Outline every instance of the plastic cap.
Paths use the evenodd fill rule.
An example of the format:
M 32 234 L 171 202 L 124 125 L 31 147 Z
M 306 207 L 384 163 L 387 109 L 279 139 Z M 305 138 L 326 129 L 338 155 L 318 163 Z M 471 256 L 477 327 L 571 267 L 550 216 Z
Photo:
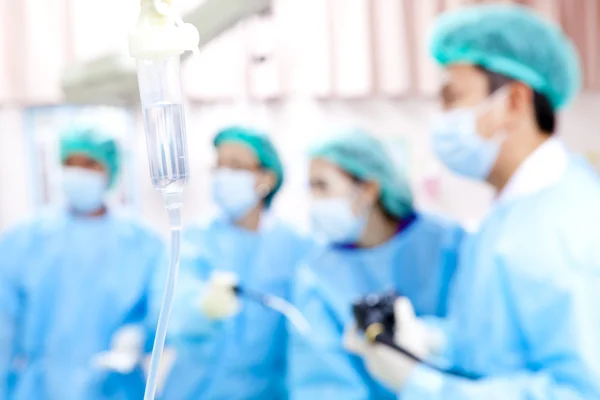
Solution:
M 195 26 L 189 23 L 177 24 L 175 18 L 158 14 L 153 7 L 142 7 L 138 20 L 135 26 L 131 31 L 129 35 L 129 47 L 130 55 L 137 59 L 155 59 L 166 58 L 179 55 L 187 51 L 191 51 L 198 47 L 199 43 L 199 33 Z

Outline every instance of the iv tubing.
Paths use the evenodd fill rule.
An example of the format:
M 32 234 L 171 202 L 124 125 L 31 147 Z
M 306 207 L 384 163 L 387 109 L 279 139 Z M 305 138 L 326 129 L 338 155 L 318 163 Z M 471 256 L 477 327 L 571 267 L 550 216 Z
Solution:
M 172 305 L 179 267 L 181 242 L 181 199 L 180 194 L 174 194 L 164 193 L 166 209 L 168 211 L 171 235 L 170 253 L 170 257 L 167 280 L 157 327 L 144 396 L 144 400 L 154 400 L 157 386 L 157 381 L 160 364 L 160 360 L 163 352 Z
M 180 74 L 165 75 L 168 71 L 164 68 L 164 64 L 186 52 L 197 48 L 199 43 L 199 33 L 195 26 L 185 23 L 176 15 L 171 6 L 174 0 L 140 0 L 140 12 L 136 23 L 129 35 L 129 54 L 138 61 L 138 78 L 142 107 L 145 113 L 149 106 L 160 101 L 175 105 L 181 105 L 183 98 L 180 83 Z M 170 256 L 165 291 L 159 318 L 149 367 L 144 400 L 154 400 L 158 382 L 158 375 L 160 371 L 160 360 L 163 353 L 176 284 L 179 266 L 181 239 L 181 221 L 182 191 L 187 181 L 187 154 L 184 155 L 184 173 L 181 177 L 172 174 L 174 179 L 164 185 L 154 181 L 155 188 L 161 191 L 169 218 L 171 237 Z M 149 131 L 146 123 L 146 140 L 153 138 L 159 132 Z M 140 70 L 141 60 L 151 65 L 150 71 Z M 159 163 L 168 170 L 164 157 Z M 185 147 L 185 136 L 181 134 L 181 141 Z M 172 135 L 171 139 L 175 138 L 174 132 L 163 132 Z M 148 152 L 149 159 L 157 154 Z

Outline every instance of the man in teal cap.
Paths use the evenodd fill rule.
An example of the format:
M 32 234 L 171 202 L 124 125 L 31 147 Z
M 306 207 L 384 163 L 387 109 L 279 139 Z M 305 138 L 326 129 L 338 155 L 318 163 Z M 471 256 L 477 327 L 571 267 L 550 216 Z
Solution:
M 96 128 L 76 128 L 65 133 L 60 140 L 63 191 L 66 199 L 64 206 L 49 209 L 7 232 L 0 241 L 0 398 L 19 400 L 40 399 L 89 400 L 113 398 L 138 399 L 144 395 L 144 376 L 137 359 L 144 353 L 144 336 L 148 307 L 147 300 L 151 279 L 164 251 L 162 243 L 158 236 L 136 220 L 111 207 L 107 202 L 108 189 L 116 182 L 119 173 L 120 157 L 116 140 Z M 110 353 L 111 343 L 117 347 L 138 348 L 127 366 L 115 365 L 113 358 L 101 356 Z
M 213 185 L 212 194 L 219 211 L 218 215 L 208 221 L 191 225 L 184 230 L 180 272 L 167 341 L 175 351 L 175 362 L 164 386 L 164 398 L 170 400 L 204 399 L 208 400 L 227 399 L 232 400 L 285 399 L 287 395 L 286 380 L 286 345 L 288 336 L 284 316 L 253 301 L 240 305 L 232 287 L 238 282 L 242 287 L 288 299 L 292 277 L 297 263 L 308 251 L 310 244 L 293 229 L 272 215 L 270 208 L 283 182 L 283 166 L 271 139 L 265 133 L 243 126 L 232 126 L 219 131 L 214 140 L 217 160 L 212 172 Z M 158 289 L 153 297 L 158 308 L 164 292 Z M 156 280 L 162 289 L 164 277 L 160 277 Z
M 222 211 L 234 219 L 250 211 L 257 211 L 248 209 L 251 204 L 254 208 L 261 203 L 266 208 L 270 207 L 274 197 L 281 187 L 283 182 L 283 167 L 278 154 L 269 137 L 264 133 L 246 128 L 234 126 L 221 130 L 215 137 L 213 143 L 222 160 L 222 167 L 216 171 L 214 193 L 216 203 L 220 206 Z M 243 174 L 245 168 L 240 168 L 242 151 L 246 154 L 245 161 L 252 157 L 254 164 L 259 171 L 255 175 Z M 243 193 L 250 180 L 255 184 L 255 194 Z M 239 199 L 248 198 L 245 202 Z M 253 202 L 248 202 L 251 197 Z M 249 161 L 244 165 L 250 165 Z M 236 192 L 235 196 L 230 192 Z
M 405 299 L 399 301 L 396 308 L 396 342 L 429 360 L 461 372 L 462 376 L 440 371 L 416 362 L 384 346 L 367 344 L 352 329 L 348 336 L 348 347 L 362 355 L 370 371 L 389 387 L 397 391 L 403 400 L 475 399 L 600 399 L 600 185 L 597 176 L 585 162 L 571 154 L 555 135 L 557 113 L 578 93 L 581 74 L 576 51 L 560 29 L 521 6 L 503 4 L 474 6 L 442 15 L 433 36 L 432 55 L 445 68 L 446 76 L 441 93 L 443 111 L 433 124 L 432 139 L 435 152 L 448 168 L 461 176 L 489 183 L 498 192 L 495 201 L 479 232 L 468 240 L 462 251 L 447 318 L 433 323 L 425 323 L 407 311 Z M 426 333 L 436 331 L 444 338 L 442 346 L 431 346 Z

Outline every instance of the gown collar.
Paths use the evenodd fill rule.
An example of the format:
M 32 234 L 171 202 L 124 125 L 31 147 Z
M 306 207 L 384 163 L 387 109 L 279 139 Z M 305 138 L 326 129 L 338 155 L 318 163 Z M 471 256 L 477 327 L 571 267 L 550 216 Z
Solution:
M 540 192 L 542 190 L 555 184 L 563 175 L 567 167 L 569 158 L 569 153 L 562 141 L 554 138 L 551 138 L 538 147 L 518 168 L 499 195 L 496 200 L 496 204 L 504 204 L 525 196 Z

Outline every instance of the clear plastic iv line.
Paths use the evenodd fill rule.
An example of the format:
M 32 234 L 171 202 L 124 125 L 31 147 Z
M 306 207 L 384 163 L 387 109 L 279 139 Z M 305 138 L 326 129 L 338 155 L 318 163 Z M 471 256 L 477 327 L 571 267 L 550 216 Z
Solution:
M 198 31 L 193 25 L 183 23 L 172 11 L 171 0 L 140 0 L 141 8 L 137 23 L 129 34 L 129 48 L 131 56 L 137 60 L 137 72 L 146 136 L 147 153 L 152 184 L 163 196 L 169 219 L 171 237 L 169 262 L 166 285 L 149 368 L 144 400 L 154 400 L 161 357 L 163 353 L 179 265 L 181 238 L 181 220 L 182 192 L 189 179 L 189 168 L 183 104 L 184 100 L 181 84 L 180 59 L 183 53 L 197 48 L 199 41 Z
M 167 335 L 167 331 L 178 274 L 180 258 L 181 236 L 181 218 L 180 205 L 172 208 L 167 208 L 169 218 L 171 234 L 170 253 L 167 280 L 161 308 L 152 352 L 150 362 L 144 397 L 144 400 L 153 400 L 155 396 L 161 356 L 162 356 Z M 165 200 L 168 204 L 167 196 L 165 196 Z

